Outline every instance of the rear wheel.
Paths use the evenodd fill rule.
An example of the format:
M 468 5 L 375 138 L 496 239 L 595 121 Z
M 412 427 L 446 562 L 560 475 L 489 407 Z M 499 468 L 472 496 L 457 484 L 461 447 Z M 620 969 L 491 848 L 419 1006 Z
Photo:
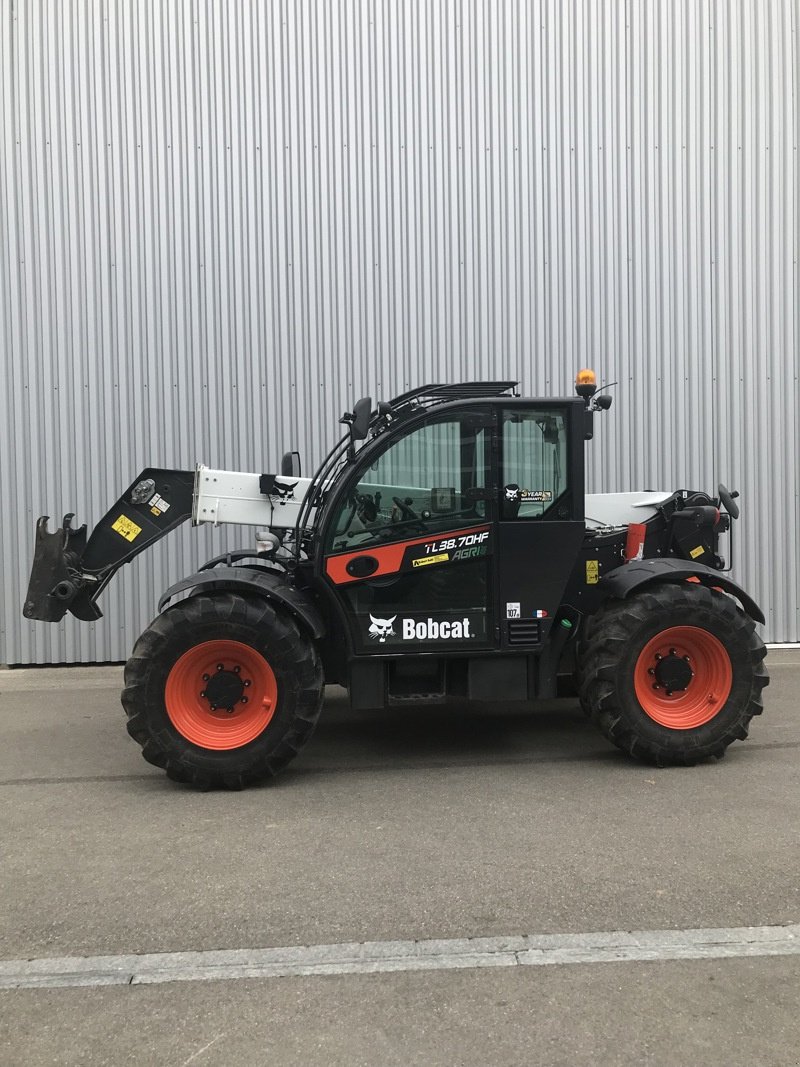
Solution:
M 128 717 L 128 732 L 142 747 L 144 757 L 176 780 L 204 788 L 237 788 L 275 775 L 296 755 L 311 736 L 321 709 L 323 682 L 320 660 L 313 642 L 299 630 L 293 619 L 260 598 L 221 593 L 189 598 L 160 614 L 138 640 L 126 667 L 122 702 Z
M 761 691 L 769 682 L 763 662 L 766 651 L 753 622 L 726 594 L 695 584 L 661 584 L 622 601 L 611 602 L 595 616 L 582 647 L 578 668 L 579 698 L 588 715 L 610 741 L 631 755 L 660 765 L 673 764 L 690 765 L 710 756 L 721 757 L 731 741 L 746 738 L 751 718 L 762 711 Z

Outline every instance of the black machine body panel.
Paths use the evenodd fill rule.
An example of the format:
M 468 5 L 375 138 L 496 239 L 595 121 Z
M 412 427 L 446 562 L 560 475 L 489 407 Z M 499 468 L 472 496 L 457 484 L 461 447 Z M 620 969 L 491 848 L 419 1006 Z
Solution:
M 321 521 L 313 583 L 331 618 L 331 629 L 344 634 L 353 702 L 364 707 L 458 694 L 479 699 L 501 696 L 517 700 L 540 695 L 545 674 L 548 694 L 554 689 L 555 663 L 537 666 L 537 659 L 558 653 L 569 632 L 558 634 L 558 649 L 549 637 L 585 535 L 583 463 L 585 408 L 582 400 L 529 401 L 506 397 L 490 402 L 449 404 L 409 423 L 404 433 L 376 439 L 362 449 L 354 466 L 332 490 Z
M 500 645 L 504 648 L 517 648 L 521 645 L 541 646 L 546 643 L 563 602 L 565 589 L 584 539 L 585 530 L 582 521 L 544 523 L 533 529 L 505 523 L 499 524 L 498 583 L 500 603 Z
M 583 401 L 509 401 L 498 406 L 495 449 L 497 482 L 499 486 L 496 563 L 498 599 L 499 644 L 502 649 L 539 648 L 546 646 L 586 534 L 584 514 L 584 442 L 586 415 Z

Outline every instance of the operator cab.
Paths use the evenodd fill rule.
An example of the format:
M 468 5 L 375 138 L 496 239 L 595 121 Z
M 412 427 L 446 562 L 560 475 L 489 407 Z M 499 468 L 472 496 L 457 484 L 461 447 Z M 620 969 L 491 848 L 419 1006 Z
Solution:
M 546 641 L 585 532 L 583 509 L 583 446 L 587 406 L 581 398 L 526 400 L 514 394 L 515 382 L 424 387 L 381 406 L 372 416 L 372 436 L 334 480 L 318 521 L 317 575 L 327 592 L 337 631 L 345 635 L 350 657 L 387 660 L 413 651 L 445 658 L 481 656 L 503 650 L 540 650 Z M 446 674 L 468 669 L 473 681 L 469 691 L 481 691 L 479 664 L 446 665 L 444 659 L 427 661 Z M 526 676 L 517 683 L 527 688 L 527 661 L 523 656 L 515 667 Z M 390 667 L 390 678 L 411 668 Z M 349 683 L 359 689 L 357 665 Z M 441 686 L 452 689 L 452 678 Z

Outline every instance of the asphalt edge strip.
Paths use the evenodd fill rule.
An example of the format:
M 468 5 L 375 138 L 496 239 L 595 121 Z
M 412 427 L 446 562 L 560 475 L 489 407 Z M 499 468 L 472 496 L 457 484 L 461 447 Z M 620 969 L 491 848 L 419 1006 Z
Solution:
M 501 967 L 688 960 L 800 955 L 800 924 L 781 926 L 528 935 L 503 937 L 371 942 L 272 948 L 10 960 L 0 961 L 0 990 L 137 985 L 189 981 L 374 974 L 404 971 L 425 971 Z

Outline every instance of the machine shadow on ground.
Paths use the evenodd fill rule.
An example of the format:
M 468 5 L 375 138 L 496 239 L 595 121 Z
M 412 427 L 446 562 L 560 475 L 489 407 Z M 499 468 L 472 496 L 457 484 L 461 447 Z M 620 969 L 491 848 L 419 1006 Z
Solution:
M 364 770 L 430 768 L 544 762 L 554 760 L 606 762 L 612 765 L 629 762 L 622 754 L 606 744 L 582 713 L 575 698 L 566 698 L 542 704 L 484 704 L 454 701 L 441 705 L 390 708 L 382 711 L 354 711 L 340 695 L 327 697 L 317 730 L 307 748 L 279 779 L 289 784 L 294 778 Z

